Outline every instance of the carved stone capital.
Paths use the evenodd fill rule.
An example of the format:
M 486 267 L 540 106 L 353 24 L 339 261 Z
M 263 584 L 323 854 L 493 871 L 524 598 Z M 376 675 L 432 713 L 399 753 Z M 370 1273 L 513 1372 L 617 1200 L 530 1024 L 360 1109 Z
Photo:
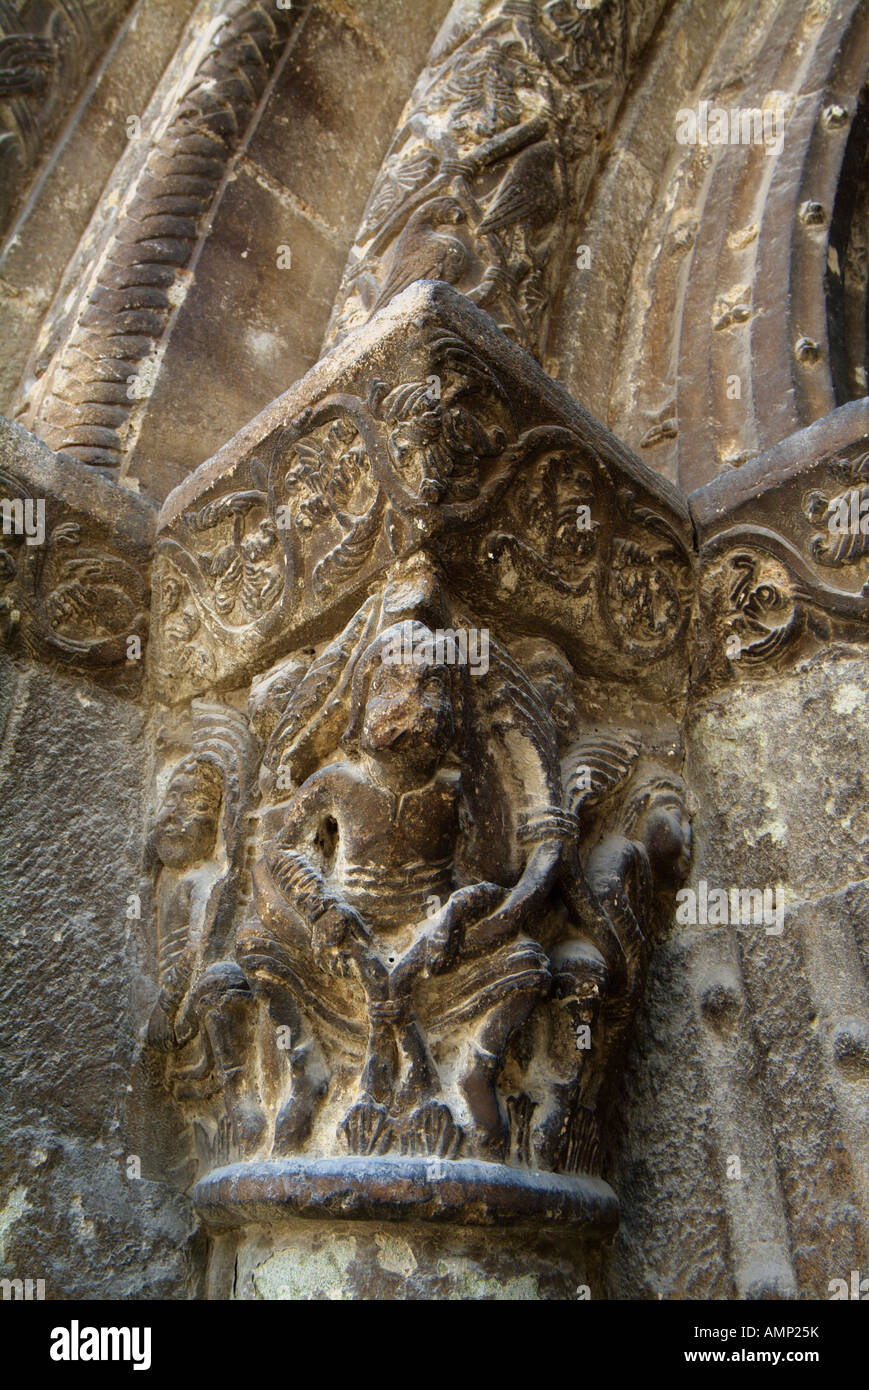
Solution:
M 616 1199 L 601 1178 L 600 1115 L 642 988 L 653 941 L 687 864 L 691 830 L 672 737 L 624 715 L 624 690 L 666 725 L 684 691 L 695 570 L 685 503 L 551 381 L 481 310 L 443 283 L 419 282 L 346 340 L 167 499 L 157 529 L 155 679 L 164 703 L 163 764 L 150 844 L 156 871 L 158 986 L 148 1045 L 166 1054 L 166 1082 L 193 1124 L 197 1203 L 216 1229 L 300 1215 L 567 1226 L 595 1239 L 614 1227 Z

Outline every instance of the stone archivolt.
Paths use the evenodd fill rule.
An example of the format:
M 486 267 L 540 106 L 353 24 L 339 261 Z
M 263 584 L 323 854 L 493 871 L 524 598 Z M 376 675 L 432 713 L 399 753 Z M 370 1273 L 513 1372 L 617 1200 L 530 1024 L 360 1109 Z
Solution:
M 471 23 L 459 12 L 421 74 L 368 202 L 334 308 L 324 348 L 333 346 L 417 279 L 438 279 L 453 285 L 493 316 L 503 331 L 540 359 L 545 352 L 564 268 L 574 255 L 578 214 L 597 165 L 597 149 L 621 100 L 638 46 L 635 7 L 622 0 L 582 8 L 560 1 L 539 5 L 521 0 L 492 0 Z
M 88 289 L 63 343 L 50 362 L 40 362 L 38 383 L 31 380 L 21 419 L 53 447 L 95 467 L 119 468 L 134 432 L 137 415 L 149 394 L 148 375 L 157 360 L 174 311 L 183 298 L 190 263 L 203 235 L 231 162 L 297 18 L 274 3 L 230 0 L 175 96 L 168 120 L 160 122 L 135 178 L 125 192 L 121 213 L 89 279 Z

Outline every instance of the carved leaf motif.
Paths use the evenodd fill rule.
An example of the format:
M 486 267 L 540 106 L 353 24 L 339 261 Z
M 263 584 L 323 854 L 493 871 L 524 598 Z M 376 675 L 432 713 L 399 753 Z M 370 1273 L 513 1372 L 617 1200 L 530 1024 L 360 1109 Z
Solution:
M 518 524 L 532 532 L 542 558 L 551 563 L 556 559 L 571 569 L 582 568 L 597 548 L 600 522 L 593 517 L 596 494 L 595 480 L 585 461 L 564 450 L 542 453 L 528 476 L 521 478 L 516 488 L 512 508 Z M 588 525 L 581 525 L 585 518 L 579 509 L 584 507 L 588 510 Z
M 48 38 L 30 34 L 12 34 L 0 39 L 0 99 L 39 92 L 46 84 L 46 73 L 55 65 L 56 57 L 53 44 Z
M 408 195 L 420 188 L 432 175 L 438 164 L 437 158 L 429 149 L 421 148 L 413 151 L 407 158 L 401 157 L 389 160 L 373 192 L 360 233 L 361 237 L 375 234 L 389 216 L 395 212 Z
M 611 613 L 617 630 L 624 639 L 644 643 L 658 643 L 677 632 L 683 613 L 683 608 L 671 576 L 665 567 L 633 541 L 619 539 L 614 542 L 612 567 L 608 580 L 607 591 Z
M 345 526 L 352 525 L 350 519 L 342 516 L 342 511 L 350 506 L 366 475 L 367 455 L 354 426 L 350 420 L 340 419 L 332 423 L 321 435 L 299 440 L 295 447 L 296 463 L 286 473 L 284 482 L 288 497 L 295 500 L 294 525 L 301 531 L 311 530 L 335 517 Z
M 467 131 L 478 137 L 488 138 L 519 121 L 522 115 L 522 105 L 516 91 L 522 76 L 522 66 L 497 45 L 489 45 L 481 49 L 476 44 L 458 52 L 452 64 L 452 70 L 437 91 L 437 104 L 439 108 L 445 107 L 451 128 L 460 134 Z
M 569 71 L 583 76 L 587 85 L 605 84 L 623 63 L 625 39 L 625 7 L 617 0 L 603 0 L 598 6 L 578 5 L 567 0 L 549 0 L 543 10 L 556 29 L 570 40 L 571 46 L 567 61 Z
M 333 725 L 344 713 L 343 702 L 351 657 L 371 634 L 376 604 L 373 598 L 367 601 L 339 635 L 315 659 L 289 699 L 284 713 L 276 725 L 264 757 L 266 765 L 276 771 L 282 766 L 290 768 L 296 781 L 301 772 L 295 763 L 301 749 L 315 736 L 321 724 Z
M 810 519 L 816 519 L 819 512 L 824 529 L 813 537 L 810 547 L 811 556 L 821 565 L 835 567 L 857 563 L 869 554 L 869 482 L 834 495 L 828 499 L 821 494 L 814 495 L 821 501 L 814 504 Z
M 369 556 L 381 532 L 384 503 L 383 495 L 379 490 L 374 503 L 362 517 L 358 518 L 349 532 L 336 547 L 325 556 L 315 567 L 312 578 L 314 591 L 318 597 L 324 597 L 335 586 L 351 578 Z

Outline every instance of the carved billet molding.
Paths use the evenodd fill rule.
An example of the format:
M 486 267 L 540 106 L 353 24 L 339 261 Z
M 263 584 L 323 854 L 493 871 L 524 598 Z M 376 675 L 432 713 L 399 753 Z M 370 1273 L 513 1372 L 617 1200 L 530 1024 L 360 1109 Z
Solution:
M 36 6 L 2 0 L 0 7 L 0 188 L 0 226 L 4 225 L 13 211 L 26 177 L 41 158 L 105 48 L 111 34 L 129 9 L 133 0 L 51 0 Z
M 597 166 L 598 147 L 609 128 L 635 60 L 641 7 L 624 0 L 605 0 L 583 7 L 564 0 L 498 0 L 480 5 L 456 4 L 417 83 L 373 189 L 339 291 L 324 346 L 327 350 L 419 278 L 439 279 L 451 283 L 494 317 L 503 330 L 538 358 L 543 358 L 565 266 L 575 256 L 578 215 Z
M 0 504 L 3 528 L 0 538 L 0 643 L 14 655 L 24 655 L 104 680 L 122 692 L 133 692 L 141 686 L 150 610 L 149 570 L 155 518 L 153 505 L 103 479 L 72 459 L 53 454 L 43 443 L 17 425 L 0 417 Z
M 21 420 L 52 447 L 90 465 L 118 468 L 148 396 L 168 326 L 185 292 L 188 268 L 212 215 L 216 199 L 264 91 L 299 16 L 300 7 L 280 8 L 275 0 L 225 0 L 211 27 L 206 45 L 195 52 L 193 71 L 184 74 L 167 118 L 160 119 L 137 174 L 125 191 L 117 222 L 89 278 L 89 288 L 38 384 L 31 388 Z
M 715 684 L 770 674 L 831 642 L 866 642 L 869 625 L 869 404 L 866 399 L 843 406 L 754 460 L 690 494 L 689 504 L 698 539 L 700 563 L 700 611 L 695 640 L 695 678 L 700 685 Z
M 455 593 L 482 613 L 513 603 L 528 633 L 546 632 L 578 660 L 596 663 L 602 674 L 638 677 L 660 693 L 678 691 L 684 682 L 686 636 L 694 590 L 691 534 L 685 504 L 671 486 L 651 472 L 498 331 L 490 318 L 445 284 L 421 281 L 322 361 L 170 495 L 161 511 L 157 543 L 156 676 L 163 698 L 172 703 L 212 689 L 237 687 L 289 644 L 302 643 L 354 611 L 377 575 L 420 549 L 449 570 Z

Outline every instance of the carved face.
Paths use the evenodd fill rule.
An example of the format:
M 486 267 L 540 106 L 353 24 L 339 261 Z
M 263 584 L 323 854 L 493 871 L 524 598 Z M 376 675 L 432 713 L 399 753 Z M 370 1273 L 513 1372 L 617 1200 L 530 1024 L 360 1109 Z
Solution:
M 203 774 L 188 770 L 176 772 L 171 780 L 155 823 L 153 833 L 153 844 L 158 856 L 167 867 L 175 869 L 187 868 L 208 858 L 212 852 L 216 838 L 220 805 L 220 794 L 214 786 Z
M 576 717 L 576 707 L 571 688 L 572 671 L 565 659 L 554 653 L 550 656 L 544 653 L 528 661 L 526 671 L 539 692 L 551 715 L 554 724 L 559 734 L 568 734 Z
M 675 791 L 663 790 L 655 796 L 641 816 L 636 827 L 636 838 L 645 844 L 655 873 L 662 883 L 673 885 L 683 881 L 688 871 L 692 841 L 690 821 L 686 807 Z
M 361 746 L 379 760 L 398 761 L 421 771 L 433 771 L 451 744 L 455 730 L 449 674 L 443 667 L 428 663 L 407 662 L 394 664 L 377 664 L 371 677 L 361 733 Z

